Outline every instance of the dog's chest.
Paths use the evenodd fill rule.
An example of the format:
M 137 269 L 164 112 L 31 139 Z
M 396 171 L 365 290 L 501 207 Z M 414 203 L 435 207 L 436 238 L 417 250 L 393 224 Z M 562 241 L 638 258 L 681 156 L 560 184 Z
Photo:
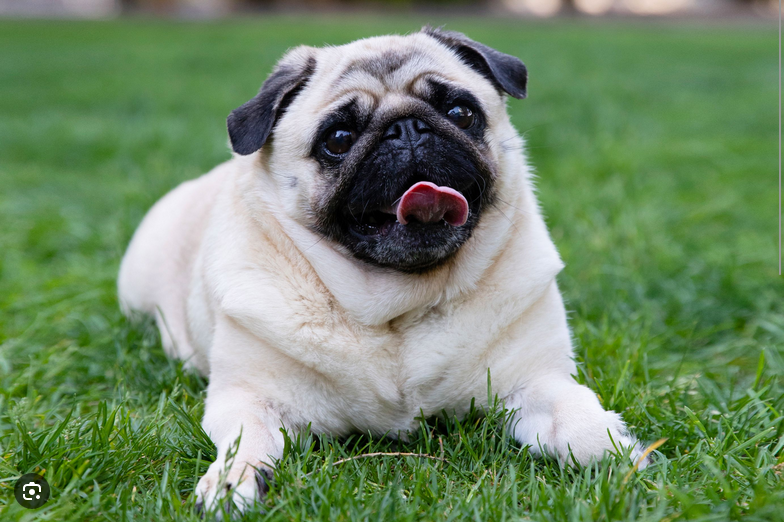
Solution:
M 331 392 L 348 401 L 352 423 L 366 426 L 371 429 L 409 429 L 413 420 L 423 412 L 427 415 L 436 414 L 443 410 L 460 412 L 468 408 L 473 397 L 485 398 L 487 382 L 486 348 L 491 340 L 490 332 L 476 323 L 476 314 L 464 307 L 442 307 L 405 315 L 380 326 L 361 326 L 331 303 L 299 299 L 291 311 L 291 325 L 297 325 L 285 335 L 292 341 L 282 348 L 292 357 L 322 377 L 320 384 L 331 387 Z

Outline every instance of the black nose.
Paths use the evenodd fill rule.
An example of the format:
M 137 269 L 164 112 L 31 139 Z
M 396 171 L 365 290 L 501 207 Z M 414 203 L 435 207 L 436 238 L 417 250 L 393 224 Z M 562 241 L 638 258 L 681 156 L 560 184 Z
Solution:
M 384 140 L 389 139 L 402 142 L 408 144 L 415 145 L 419 144 L 428 133 L 432 132 L 432 128 L 420 119 L 413 117 L 409 117 L 398 120 L 391 124 L 384 134 Z

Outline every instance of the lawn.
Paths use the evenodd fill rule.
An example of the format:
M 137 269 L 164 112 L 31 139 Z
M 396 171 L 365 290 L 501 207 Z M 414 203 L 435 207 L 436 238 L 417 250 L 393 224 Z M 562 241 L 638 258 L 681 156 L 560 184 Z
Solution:
M 425 22 L 443 24 L 523 59 L 530 71 L 529 99 L 508 103 L 516 126 L 526 137 L 549 227 L 567 266 L 559 278 L 570 314 L 581 375 L 599 395 L 604 407 L 621 412 L 637 435 L 649 443 L 666 437 L 648 469 L 633 473 L 629 464 L 607 460 L 587 469 L 563 469 L 504 438 L 499 410 L 461 420 L 425 420 L 410 442 L 398 444 L 361 435 L 344 440 L 304 436 L 290 442 L 267 501 L 268 519 L 281 520 L 784 520 L 784 285 L 777 272 L 777 36 L 773 24 L 737 26 L 649 23 L 525 22 L 484 19 L 273 18 L 191 23 L 139 19 L 97 23 L 0 21 L 0 520 L 197 521 L 192 488 L 216 453 L 199 426 L 206 382 L 166 359 L 151 325 L 129 325 L 119 313 L 114 281 L 124 247 L 146 210 L 169 189 L 229 158 L 224 116 L 252 96 L 283 50 L 298 44 L 337 44 L 376 33 L 413 31 Z M 12 486 L 20 473 L 41 471 L 52 485 L 53 499 L 36 512 L 15 503 Z M 334 465 L 340 459 L 368 452 L 425 452 L 447 460 L 373 457 Z

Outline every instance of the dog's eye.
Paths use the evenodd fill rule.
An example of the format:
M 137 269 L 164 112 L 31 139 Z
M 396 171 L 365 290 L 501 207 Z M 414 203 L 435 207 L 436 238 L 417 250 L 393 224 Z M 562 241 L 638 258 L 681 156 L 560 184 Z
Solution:
M 467 129 L 473 124 L 475 119 L 473 111 L 469 108 L 465 106 L 456 106 L 447 111 L 447 117 L 454 122 L 456 126 L 462 129 Z
M 357 135 L 355 131 L 343 128 L 339 128 L 329 131 L 325 141 L 325 146 L 329 152 L 335 155 L 345 154 L 349 150 L 356 140 Z

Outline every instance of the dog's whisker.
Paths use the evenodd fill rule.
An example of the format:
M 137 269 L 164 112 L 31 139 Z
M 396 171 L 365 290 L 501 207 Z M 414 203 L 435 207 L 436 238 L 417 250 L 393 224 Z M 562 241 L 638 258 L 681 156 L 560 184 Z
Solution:
M 369 201 L 366 201 L 363 207 L 363 208 L 360 220 L 358 221 L 362 221 L 364 218 L 365 213 L 369 204 Z
M 317 241 L 305 249 L 303 252 L 307 252 L 308 251 L 312 248 L 319 244 L 325 237 L 326 236 L 321 236 Z
M 515 230 L 515 231 L 520 237 L 524 237 L 524 236 L 512 219 L 508 217 L 505 212 L 503 212 L 494 202 L 491 206 L 495 208 L 500 212 L 502 216 L 508 220 L 510 224 Z
M 504 200 L 497 196 L 495 196 L 495 199 L 499 202 L 503 203 L 511 207 L 520 212 L 527 214 L 535 214 L 529 210 L 522 209 Z

